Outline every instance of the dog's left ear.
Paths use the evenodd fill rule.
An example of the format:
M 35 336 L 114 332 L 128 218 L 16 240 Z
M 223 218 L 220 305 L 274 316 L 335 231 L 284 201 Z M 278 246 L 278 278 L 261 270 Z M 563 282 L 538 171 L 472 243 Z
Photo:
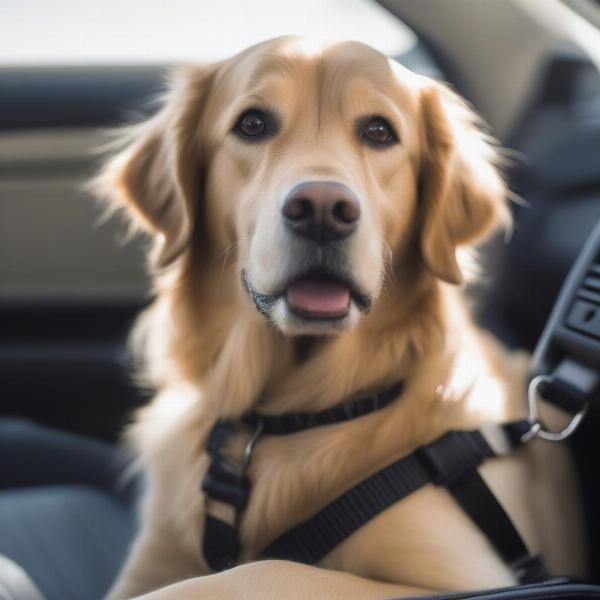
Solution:
M 173 262 L 187 247 L 201 199 L 201 177 L 202 149 L 199 138 L 199 124 L 214 70 L 212 66 L 181 67 L 172 73 L 169 88 L 160 110 L 148 120 L 128 129 L 120 141 L 121 151 L 109 160 L 91 186 L 96 195 L 109 201 L 110 208 L 125 211 L 133 224 L 151 235 L 154 243 L 151 258 L 154 267 L 161 269 Z
M 479 241 L 497 225 L 511 222 L 506 203 L 506 187 L 495 165 L 496 152 L 479 126 L 477 116 L 456 93 L 437 83 L 433 83 L 421 91 L 421 105 L 423 124 L 424 149 L 420 180 L 422 220 L 420 238 L 420 249 L 425 265 L 436 277 L 453 284 L 463 283 L 463 275 L 457 256 L 457 250 L 461 247 Z

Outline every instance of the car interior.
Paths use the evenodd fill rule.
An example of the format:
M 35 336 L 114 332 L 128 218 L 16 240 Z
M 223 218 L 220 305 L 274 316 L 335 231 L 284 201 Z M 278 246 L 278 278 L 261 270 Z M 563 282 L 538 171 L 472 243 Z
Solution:
M 0 552 L 25 569 L 44 598 L 99 598 L 105 593 L 120 564 L 135 529 L 135 480 L 122 478 L 123 469 L 115 467 L 114 456 L 129 460 L 118 442 L 133 410 L 148 401 L 152 391 L 138 388 L 133 379 L 126 337 L 138 313 L 152 298 L 143 258 L 146 239 L 128 236 L 127 225 L 94 202 L 85 185 L 98 169 L 102 148 L 110 139 L 107 129 L 150 115 L 165 84 L 165 71 L 173 61 L 79 62 L 22 60 L 18 57 L 0 67 Z M 513 192 L 514 229 L 509 239 L 496 238 L 482 250 L 485 278 L 468 291 L 480 322 L 511 347 L 534 351 L 564 279 L 600 215 L 600 31 L 592 24 L 600 15 L 600 2 L 549 0 L 453 0 L 381 0 L 375 7 L 385 19 L 399 22 L 412 33 L 411 43 L 393 58 L 411 69 L 450 82 L 484 117 L 505 149 L 505 172 Z M 597 475 L 597 438 L 600 431 L 600 405 L 591 405 L 581 427 L 570 441 L 584 499 L 590 557 L 589 582 L 600 582 L 600 485 Z M 38 558 L 14 541 L 32 536 L 40 552 Z M 86 556 L 81 569 L 63 565 L 73 552 Z M 29 439 L 32 423 L 43 427 L 43 441 Z M 94 531 L 86 531 L 85 513 L 97 515 Z M 16 504 L 32 517 L 21 521 L 13 517 Z M 48 534 L 39 531 L 40 514 Z M 91 490 L 102 489 L 103 497 L 92 496 Z M 66 432 L 70 437 L 55 437 L 55 431 Z M 61 489 L 66 487 L 71 492 L 66 501 Z

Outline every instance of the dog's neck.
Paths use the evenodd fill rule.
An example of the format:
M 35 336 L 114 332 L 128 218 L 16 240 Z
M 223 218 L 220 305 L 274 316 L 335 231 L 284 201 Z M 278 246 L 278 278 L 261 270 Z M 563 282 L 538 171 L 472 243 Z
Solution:
M 260 400 L 261 408 L 270 412 L 305 411 L 318 411 L 348 399 L 358 393 L 384 389 L 400 379 L 409 379 L 416 363 L 422 354 L 442 351 L 445 337 L 444 315 L 436 289 L 433 285 L 421 295 L 415 295 L 413 306 L 399 307 L 390 296 L 383 295 L 372 315 L 367 316 L 355 330 L 333 338 L 312 341 L 312 345 L 302 342 L 291 345 L 295 351 L 285 368 L 274 368 L 264 386 L 264 392 Z
M 228 416 L 236 416 L 259 405 L 261 410 L 272 413 L 322 410 L 344 401 L 360 392 L 378 391 L 401 379 L 410 379 L 412 370 L 422 355 L 442 352 L 446 338 L 445 310 L 436 286 L 431 286 L 420 294 L 414 295 L 412 305 L 400 308 L 393 298 L 384 295 L 380 300 L 374 314 L 370 315 L 353 331 L 331 338 L 293 339 L 285 338 L 261 319 L 252 319 L 252 326 L 237 324 L 234 331 L 245 331 L 245 335 L 233 334 L 237 351 L 232 354 L 226 346 L 216 362 L 223 368 L 222 376 L 214 381 L 215 389 L 233 389 L 230 395 L 221 393 L 222 406 Z M 247 389 L 239 389 L 236 379 L 245 383 Z M 230 399 L 229 407 L 225 398 Z
M 239 296 L 229 311 L 223 309 L 216 315 L 199 314 L 198 307 L 219 305 L 213 297 L 210 302 L 196 298 L 192 307 L 188 303 L 187 325 L 180 327 L 181 335 L 170 340 L 178 371 L 183 377 L 199 384 L 218 417 L 235 418 L 258 406 L 266 412 L 275 414 L 294 411 L 320 411 L 348 399 L 360 392 L 378 391 L 401 379 L 408 380 L 420 357 L 448 352 L 448 297 L 460 307 L 462 302 L 457 292 L 443 293 L 438 282 L 429 276 L 411 279 L 410 287 L 390 286 L 384 289 L 371 314 L 365 316 L 354 330 L 326 338 L 289 338 L 280 333 L 258 313 L 247 299 Z M 235 291 L 223 289 L 222 294 L 236 297 Z M 204 361 L 201 378 L 198 380 L 199 367 Z M 214 329 L 207 331 L 206 324 L 211 324 Z M 182 312 L 170 310 L 172 315 Z

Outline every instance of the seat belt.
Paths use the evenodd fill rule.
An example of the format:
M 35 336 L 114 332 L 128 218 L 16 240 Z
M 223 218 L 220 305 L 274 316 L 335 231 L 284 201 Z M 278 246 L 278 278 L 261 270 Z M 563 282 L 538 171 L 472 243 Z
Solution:
M 537 424 L 532 434 L 548 441 L 563 441 L 573 434 L 583 419 L 590 404 L 599 400 L 600 392 L 600 222 L 591 234 L 566 278 L 552 312 L 532 358 L 531 379 L 529 387 L 529 402 L 530 420 Z M 540 415 L 539 405 L 543 400 L 573 415 L 562 431 L 552 432 L 547 430 Z

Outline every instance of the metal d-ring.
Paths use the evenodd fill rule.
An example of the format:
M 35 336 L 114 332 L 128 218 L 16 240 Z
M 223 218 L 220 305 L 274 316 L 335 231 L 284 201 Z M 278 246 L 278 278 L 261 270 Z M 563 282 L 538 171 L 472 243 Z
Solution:
M 249 465 L 252 455 L 253 450 L 255 445 L 263 431 L 264 425 L 263 420 L 259 418 L 255 429 L 245 447 L 242 460 L 242 471 L 244 474 Z
M 567 439 L 576 431 L 587 412 L 588 408 L 587 404 L 577 413 L 573 416 L 569 423 L 559 432 L 553 432 L 546 430 L 539 416 L 538 404 L 543 398 L 538 390 L 542 384 L 551 382 L 551 378 L 546 375 L 541 375 L 533 378 L 529 385 L 528 392 L 528 397 L 529 415 L 528 419 L 531 424 L 531 428 L 522 438 L 524 442 L 528 441 L 534 437 L 538 437 L 547 441 L 559 442 Z

